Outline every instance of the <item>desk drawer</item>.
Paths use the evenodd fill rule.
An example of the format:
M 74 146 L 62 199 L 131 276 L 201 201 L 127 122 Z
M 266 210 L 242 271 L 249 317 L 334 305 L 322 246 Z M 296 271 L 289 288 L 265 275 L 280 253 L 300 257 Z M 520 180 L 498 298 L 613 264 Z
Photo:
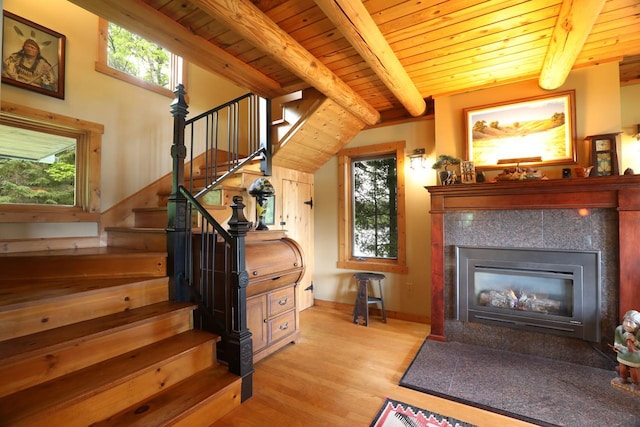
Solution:
M 269 317 L 273 317 L 292 309 L 295 308 L 295 286 L 290 286 L 285 288 L 272 292 L 268 294 L 268 311 Z
M 294 333 L 296 330 L 296 323 L 295 325 L 296 318 L 296 314 L 295 309 L 289 312 L 275 318 L 269 321 L 269 342 L 274 342 Z

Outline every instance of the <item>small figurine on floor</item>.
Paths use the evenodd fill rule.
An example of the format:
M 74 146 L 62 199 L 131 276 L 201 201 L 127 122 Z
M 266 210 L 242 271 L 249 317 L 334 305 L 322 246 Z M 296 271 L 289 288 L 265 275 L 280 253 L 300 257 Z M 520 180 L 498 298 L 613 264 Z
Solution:
M 636 395 L 640 395 L 640 313 L 635 310 L 630 310 L 625 313 L 622 324 L 616 328 L 613 348 L 617 355 L 618 365 L 616 369 L 618 376 L 612 380 L 612 386 Z

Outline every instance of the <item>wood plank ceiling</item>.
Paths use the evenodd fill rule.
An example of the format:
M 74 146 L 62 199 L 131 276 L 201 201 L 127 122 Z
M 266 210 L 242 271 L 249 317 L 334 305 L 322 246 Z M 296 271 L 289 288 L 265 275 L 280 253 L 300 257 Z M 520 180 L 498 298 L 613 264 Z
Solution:
M 462 0 L 440 1 L 386 0 L 296 0 L 70 0 L 75 4 L 161 44 L 190 61 L 260 95 L 274 97 L 312 86 L 369 125 L 394 117 L 424 114 L 419 99 L 454 94 L 529 79 L 540 79 L 545 68 L 559 75 L 562 82 L 569 70 L 613 61 L 622 62 L 621 84 L 640 83 L 640 0 Z M 559 69 L 563 61 L 568 68 L 563 76 Z

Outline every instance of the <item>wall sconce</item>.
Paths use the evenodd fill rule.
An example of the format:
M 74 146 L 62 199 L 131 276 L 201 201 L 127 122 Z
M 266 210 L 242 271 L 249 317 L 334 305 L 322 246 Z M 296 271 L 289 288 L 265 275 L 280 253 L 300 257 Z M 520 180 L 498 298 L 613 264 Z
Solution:
M 425 155 L 425 148 L 416 148 L 411 153 L 406 156 L 409 157 L 410 165 L 411 169 L 424 168 L 426 167 L 425 162 L 426 162 Z

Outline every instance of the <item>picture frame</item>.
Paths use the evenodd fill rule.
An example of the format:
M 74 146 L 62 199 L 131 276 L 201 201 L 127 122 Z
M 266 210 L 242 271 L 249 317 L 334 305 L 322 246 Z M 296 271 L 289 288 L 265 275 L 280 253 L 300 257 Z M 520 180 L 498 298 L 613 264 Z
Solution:
M 64 99 L 65 84 L 65 58 L 66 36 L 14 14 L 5 10 L 3 16 L 2 59 L 2 82 L 11 85 L 61 99 Z
M 474 163 L 471 161 L 461 161 L 460 165 L 461 177 L 461 183 L 463 184 L 476 183 L 476 175 Z
M 265 197 L 264 207 L 265 209 L 264 223 L 267 225 L 275 225 L 275 195 L 272 195 Z
M 521 163 L 532 166 L 567 164 L 575 164 L 577 160 L 575 108 L 575 91 L 571 90 L 510 101 L 473 107 L 463 109 L 466 141 L 466 159 L 474 163 L 476 169 L 501 169 L 507 164 L 516 165 Z

